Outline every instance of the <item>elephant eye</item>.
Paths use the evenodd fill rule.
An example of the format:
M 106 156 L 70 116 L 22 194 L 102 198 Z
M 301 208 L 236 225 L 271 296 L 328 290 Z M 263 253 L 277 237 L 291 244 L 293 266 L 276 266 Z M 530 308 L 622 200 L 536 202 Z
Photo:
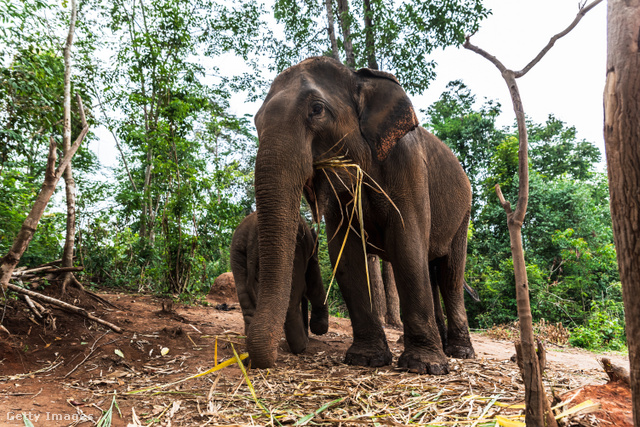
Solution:
M 311 107 L 311 111 L 310 116 L 316 116 L 322 114 L 324 111 L 324 106 L 323 104 L 319 102 L 314 102 Z

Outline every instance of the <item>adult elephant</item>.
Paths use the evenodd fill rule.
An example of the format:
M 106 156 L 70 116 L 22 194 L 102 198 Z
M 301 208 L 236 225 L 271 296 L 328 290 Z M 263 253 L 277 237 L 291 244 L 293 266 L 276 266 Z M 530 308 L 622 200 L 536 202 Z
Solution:
M 398 366 L 418 373 L 443 374 L 448 372 L 447 355 L 465 359 L 474 356 L 463 300 L 463 278 L 466 256 L 466 242 L 471 202 L 470 184 L 459 162 L 448 147 L 419 125 L 411 102 L 393 75 L 369 69 L 354 71 L 328 57 L 313 57 L 287 69 L 277 76 L 255 119 L 259 142 L 255 173 L 255 182 L 262 284 L 253 321 L 248 333 L 247 346 L 254 367 L 272 367 L 277 357 L 277 325 L 283 325 L 288 302 L 300 200 L 303 192 L 309 203 L 326 222 L 331 262 L 335 265 L 342 250 L 336 277 L 350 314 L 353 331 L 353 343 L 346 353 L 345 362 L 353 365 L 378 366 L 390 364 L 392 358 L 381 323 L 371 309 L 365 269 L 366 262 L 357 219 L 352 220 L 354 231 L 348 233 L 356 182 L 356 170 L 351 166 L 328 170 L 326 159 L 341 156 L 360 166 L 365 175 L 361 191 L 362 214 L 368 251 L 392 263 L 399 295 L 404 327 L 404 351 L 398 361 Z M 444 349 L 436 326 L 429 265 L 443 297 L 447 314 L 447 343 Z
M 307 348 L 309 324 L 313 334 L 324 335 L 328 329 L 328 308 L 325 303 L 326 295 L 316 252 L 316 237 L 303 218 L 299 216 L 293 267 L 290 273 L 291 284 L 284 328 L 287 342 L 292 353 L 299 354 Z M 257 216 L 255 211 L 243 219 L 233 234 L 230 250 L 230 261 L 239 302 L 242 310 L 245 326 L 245 334 L 249 330 L 255 311 L 258 293 L 261 286 L 259 280 L 260 263 L 258 243 Z M 312 306 L 311 319 L 309 323 L 308 306 L 310 301 Z

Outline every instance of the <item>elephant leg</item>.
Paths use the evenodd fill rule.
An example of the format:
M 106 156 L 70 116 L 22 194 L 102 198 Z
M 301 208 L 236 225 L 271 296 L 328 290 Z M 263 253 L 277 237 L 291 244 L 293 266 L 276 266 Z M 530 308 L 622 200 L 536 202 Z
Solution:
M 298 302 L 297 306 L 290 306 L 286 316 L 285 325 L 285 336 L 290 349 L 293 354 L 300 354 L 307 348 L 308 342 L 308 335 L 303 320 L 303 316 L 300 302 Z
M 306 260 L 303 254 L 296 253 L 294 264 L 292 279 L 292 286 L 288 308 L 285 321 L 285 337 L 292 353 L 297 354 L 302 352 L 306 349 L 308 342 L 308 337 L 307 322 L 305 322 L 305 315 L 308 316 L 308 304 L 304 294 L 306 288 L 305 279 L 305 270 Z M 307 311 L 302 307 L 307 304 Z
M 303 296 L 301 300 L 301 311 L 303 324 L 305 332 L 305 333 L 308 337 L 309 333 L 309 303 L 307 298 Z
M 426 374 L 442 375 L 449 373 L 448 360 L 444 354 L 435 316 L 434 300 L 429 273 L 429 264 L 425 256 L 415 255 L 428 253 L 427 249 L 422 247 L 421 240 L 416 237 L 409 241 L 400 241 L 395 244 L 392 262 L 403 315 L 404 337 L 405 349 L 398 361 L 398 367 L 417 373 Z M 404 236 L 417 236 L 420 234 L 407 232 Z
M 460 231 L 455 235 L 450 254 L 437 260 L 437 280 L 444 302 L 447 319 L 447 339 L 444 348 L 446 354 L 451 357 L 464 359 L 475 358 L 475 353 L 471 341 L 464 301 L 464 273 L 466 257 L 466 227 L 461 227 Z
M 256 286 L 257 286 L 255 274 L 252 270 L 248 271 L 247 264 L 246 255 L 242 254 L 242 256 L 236 255 L 236 259 L 232 259 L 232 268 L 238 300 L 242 311 L 246 335 L 255 312 L 257 298 Z
M 442 303 L 440 297 L 440 293 L 438 285 L 437 263 L 432 261 L 429 266 L 430 276 L 430 280 L 432 291 L 435 319 L 443 347 L 446 348 L 447 338 L 447 333 L 445 319 L 442 307 Z
M 308 262 L 305 275 L 306 285 L 306 289 L 305 296 L 311 304 L 311 319 L 309 325 L 312 333 L 319 335 L 325 334 L 328 330 L 328 307 L 325 303 L 326 298 L 326 294 L 323 283 L 320 269 L 316 255 L 312 254 Z
M 366 261 L 363 253 L 361 240 L 351 232 L 336 270 L 336 278 L 350 315 L 353 333 L 353 343 L 346 353 L 344 362 L 351 365 L 378 367 L 388 365 L 392 362 L 392 357 L 381 322 L 374 310 L 371 303 L 366 276 Z M 329 253 L 334 266 L 344 238 L 344 226 L 329 244 Z M 328 227 L 327 235 L 333 235 L 333 231 Z

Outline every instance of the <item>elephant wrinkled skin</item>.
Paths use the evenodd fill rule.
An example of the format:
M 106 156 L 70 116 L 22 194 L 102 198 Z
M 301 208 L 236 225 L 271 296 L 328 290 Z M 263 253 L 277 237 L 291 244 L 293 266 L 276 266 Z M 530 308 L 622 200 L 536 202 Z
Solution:
M 368 252 L 392 263 L 399 295 L 404 328 L 404 351 L 398 361 L 398 366 L 419 373 L 444 374 L 448 372 L 447 354 L 454 357 L 474 357 L 463 299 L 463 279 L 466 257 L 466 244 L 471 202 L 470 184 L 458 160 L 447 146 L 419 125 L 411 101 L 392 74 L 368 69 L 354 71 L 328 57 L 313 57 L 287 69 L 277 76 L 255 119 L 259 142 L 255 173 L 256 203 L 258 215 L 261 287 L 253 320 L 248 332 L 247 346 L 254 367 L 273 367 L 277 354 L 277 341 L 272 332 L 274 325 L 283 324 L 288 302 L 300 200 L 303 193 L 318 218 L 325 217 L 331 262 L 335 265 L 348 229 L 356 183 L 356 169 L 352 167 L 321 169 L 323 160 L 340 156 L 358 165 L 365 173 L 361 188 L 363 220 Z M 372 311 L 369 298 L 358 218 L 354 218 L 337 270 L 336 277 L 352 321 L 353 342 L 345 357 L 346 363 L 370 366 L 391 364 L 391 355 L 381 323 Z M 440 289 L 447 314 L 447 342 L 444 348 L 437 328 L 431 282 Z
M 328 309 L 325 303 L 325 293 L 317 257 L 315 236 L 304 220 L 300 216 L 295 251 L 295 258 L 291 276 L 291 288 L 289 302 L 284 326 L 286 339 L 292 353 L 299 354 L 307 348 L 309 326 L 314 334 L 321 335 L 328 331 Z M 255 212 L 244 219 L 234 232 L 230 249 L 230 260 L 239 301 L 243 314 L 245 325 L 245 334 L 248 331 L 255 311 L 260 284 L 258 280 L 260 267 L 258 245 L 257 216 Z M 311 321 L 308 316 L 308 301 L 312 304 Z

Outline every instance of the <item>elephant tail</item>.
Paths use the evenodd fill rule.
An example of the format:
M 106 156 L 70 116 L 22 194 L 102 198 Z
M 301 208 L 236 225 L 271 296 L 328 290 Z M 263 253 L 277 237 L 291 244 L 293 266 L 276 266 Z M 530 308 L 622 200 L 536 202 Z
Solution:
M 475 302 L 480 302 L 480 298 L 478 292 L 470 286 L 467 284 L 466 280 L 463 280 L 463 285 L 465 290 L 469 295 Z

